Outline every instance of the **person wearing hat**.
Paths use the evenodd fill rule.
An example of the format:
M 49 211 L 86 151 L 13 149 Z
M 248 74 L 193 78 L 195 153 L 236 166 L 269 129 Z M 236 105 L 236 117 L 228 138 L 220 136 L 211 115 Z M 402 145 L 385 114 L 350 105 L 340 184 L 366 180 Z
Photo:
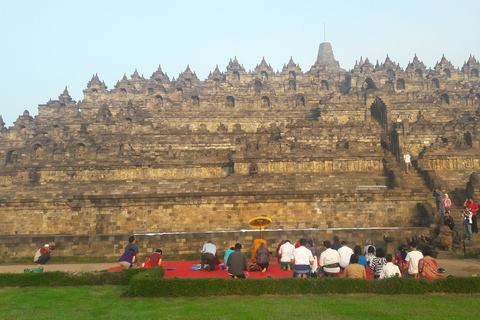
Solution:
M 38 249 L 34 257 L 34 262 L 38 264 L 39 265 L 44 265 L 50 258 L 50 254 L 52 250 L 49 244 L 45 244 L 43 248 Z

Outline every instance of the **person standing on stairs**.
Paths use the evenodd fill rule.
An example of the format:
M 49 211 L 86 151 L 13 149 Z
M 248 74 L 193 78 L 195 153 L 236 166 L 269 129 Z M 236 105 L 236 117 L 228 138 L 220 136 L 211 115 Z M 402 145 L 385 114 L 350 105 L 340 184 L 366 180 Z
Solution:
M 470 197 L 465 201 L 464 206 L 469 207 L 472 213 L 472 219 L 471 228 L 472 233 L 478 233 L 477 217 L 477 213 L 479 208 L 478 204 L 475 203 L 473 199 L 473 197 Z
M 443 216 L 445 219 L 445 215 L 447 211 L 450 212 L 451 204 L 451 200 L 448 195 L 448 194 L 445 193 L 444 195 L 444 199 L 442 201 L 442 210 Z
M 410 156 L 409 152 L 408 150 L 404 156 L 403 155 L 405 164 L 405 171 L 407 175 L 409 172 L 409 168 L 413 167 L 412 166 L 411 159 L 411 154 Z
M 435 188 L 433 192 L 433 197 L 435 198 L 436 208 L 437 212 L 441 211 L 442 212 L 442 216 L 444 216 L 444 213 L 442 209 L 442 192 L 437 188 Z

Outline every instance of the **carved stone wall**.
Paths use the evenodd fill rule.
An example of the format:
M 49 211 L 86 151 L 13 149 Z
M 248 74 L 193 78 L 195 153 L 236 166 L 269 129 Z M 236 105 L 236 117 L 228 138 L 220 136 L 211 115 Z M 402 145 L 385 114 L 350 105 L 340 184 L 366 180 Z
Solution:
M 33 262 L 33 257 L 36 251 L 46 243 L 54 246 L 53 256 L 95 256 L 118 257 L 122 254 L 131 234 L 96 234 L 94 235 L 72 235 L 0 236 L 0 259 L 7 259 L 25 257 L 31 257 Z M 242 242 L 245 253 L 252 250 L 253 240 L 259 237 L 259 231 L 250 231 L 210 232 L 197 232 L 150 234 L 136 234 L 136 244 L 139 248 L 142 260 L 157 249 L 162 249 L 163 253 L 174 256 L 197 253 L 207 241 L 212 240 L 217 247 L 219 254 L 219 259 L 223 260 L 223 254 L 233 242 Z M 290 239 L 293 243 L 303 237 L 314 240 L 314 244 L 320 250 L 324 240 L 332 240 L 334 235 L 347 240 L 352 248 L 356 245 L 363 245 L 366 239 L 370 239 L 377 248 L 386 248 L 386 244 L 383 240 L 383 236 L 387 235 L 394 239 L 395 248 L 402 243 L 408 243 L 410 238 L 424 234 L 428 234 L 429 228 L 393 228 L 347 229 L 310 229 L 293 229 L 278 231 L 266 230 L 263 234 L 269 248 L 275 250 L 278 243 L 283 239 Z
M 5 235 L 74 234 L 110 234 L 174 230 L 180 232 L 212 230 L 237 230 L 243 228 L 247 220 L 257 215 L 269 215 L 280 228 L 305 228 L 313 225 L 319 228 L 355 227 L 424 226 L 426 220 L 418 215 L 417 204 L 425 201 L 425 195 L 416 194 L 423 186 L 391 182 L 385 166 L 388 157 L 381 145 L 387 133 L 395 137 L 395 153 L 410 150 L 418 166 L 442 172 L 453 170 L 477 170 L 480 154 L 476 124 L 480 115 L 479 62 L 471 56 L 461 69 L 456 68 L 444 57 L 430 70 L 415 56 L 404 70 L 387 57 L 384 63 L 373 64 L 367 59 L 360 59 L 350 71 L 342 70 L 334 59 L 331 46 L 324 44 L 312 69 L 304 72 L 292 59 L 278 73 L 264 60 L 250 73 L 234 58 L 223 73 L 217 68 L 203 81 L 189 68 L 172 80 L 159 68 L 147 79 L 136 72 L 120 80 L 110 91 L 96 74 L 88 83 L 81 101 L 73 101 L 66 89 L 59 97 L 39 106 L 39 115 L 32 118 L 27 110 L 18 118 L 13 127 L 0 129 L 0 233 Z M 369 193 L 357 193 L 357 187 L 366 187 Z M 388 185 L 396 185 L 393 191 L 383 189 Z

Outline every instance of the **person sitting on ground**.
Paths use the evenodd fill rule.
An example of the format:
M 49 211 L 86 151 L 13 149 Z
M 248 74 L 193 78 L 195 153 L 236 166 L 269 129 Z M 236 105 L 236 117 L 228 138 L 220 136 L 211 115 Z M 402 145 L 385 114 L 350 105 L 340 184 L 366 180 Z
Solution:
M 280 263 L 281 255 L 279 252 L 280 248 L 284 243 L 285 245 L 285 240 L 280 240 L 282 241 L 278 244 L 276 252 L 277 252 L 277 258 Z
M 161 266 L 162 258 L 162 253 L 163 253 L 161 249 L 157 249 L 156 252 L 152 253 L 149 258 L 146 259 L 146 263 L 148 263 L 152 266 L 150 267 L 156 267 Z
M 406 273 L 408 269 L 408 265 L 405 259 L 406 259 L 407 254 L 408 252 L 405 244 L 401 244 L 397 249 L 398 251 L 395 257 L 395 263 L 399 268 L 402 274 L 404 274 Z
M 363 256 L 367 257 L 368 255 L 368 249 L 371 245 L 376 251 L 375 246 L 372 245 L 372 241 L 369 239 L 367 239 L 366 242 L 366 244 L 363 250 Z
M 366 259 L 366 257 L 361 253 L 363 252 L 361 247 L 358 245 L 357 244 L 354 248 L 354 254 L 357 254 L 359 259 L 358 263 L 364 267 L 366 269 L 368 265 Z
M 381 271 L 383 267 L 386 263 L 385 254 L 382 248 L 378 248 L 376 252 L 376 257 L 373 258 L 370 263 L 370 268 L 374 274 L 374 279 L 378 279 L 380 276 Z
M 213 242 L 214 241 L 210 240 L 203 246 L 202 250 L 202 254 L 200 271 L 201 270 L 205 270 L 206 269 L 208 273 L 209 272 L 214 269 L 215 265 L 216 247 L 213 243 Z M 207 264 L 206 268 L 205 264 Z
M 251 261 L 254 265 L 256 263 L 256 259 L 255 256 L 257 250 L 260 246 L 260 245 L 262 242 L 265 246 L 266 248 L 267 242 L 263 239 L 255 239 L 254 241 L 252 250 L 251 254 Z
M 311 265 L 313 265 L 314 259 L 312 253 L 306 246 L 308 242 L 305 238 L 299 240 L 300 246 L 293 251 L 292 255 L 291 262 L 294 263 L 294 268 L 293 277 L 296 278 L 300 277 L 305 278 L 309 278 L 311 274 Z
M 234 252 L 235 250 L 234 246 L 232 246 L 225 252 L 224 259 L 224 263 L 225 265 L 227 261 L 230 254 Z
M 367 264 L 370 266 L 371 261 L 376 257 L 376 251 L 375 247 L 371 246 L 369 246 L 366 258 Z
M 353 250 L 347 246 L 347 241 L 343 240 L 341 243 L 342 247 L 341 248 L 337 250 L 340 256 L 340 267 L 343 271 L 350 263 L 351 255 L 354 254 Z M 357 258 L 357 262 L 355 263 L 358 263 L 358 255 Z
M 425 246 L 422 250 L 423 258 L 419 260 L 418 269 L 418 273 L 421 279 L 422 278 L 434 279 L 438 277 L 437 270 L 437 263 L 435 259 L 431 257 L 432 253 L 432 250 L 430 246 Z
M 314 258 L 313 264 L 311 265 L 312 273 L 315 273 L 318 267 L 318 250 L 315 246 L 314 248 L 313 240 L 311 239 L 309 239 L 307 243 L 307 248 L 311 251 Z
M 126 269 L 130 269 L 136 261 L 136 253 L 134 249 L 132 247 L 130 250 L 124 253 L 123 254 L 118 261 L 118 263 Z
M 38 264 L 39 265 L 45 265 L 46 263 L 50 258 L 50 254 L 52 250 L 49 244 L 45 244 L 43 248 L 38 249 L 34 257 L 34 262 Z
M 320 263 L 319 261 L 320 266 L 323 270 L 327 276 L 337 277 L 340 270 L 339 264 L 340 262 L 340 256 L 336 250 L 331 249 L 331 244 L 328 240 L 323 242 L 325 250 L 321 253 L 320 258 Z
M 136 241 L 135 237 L 134 236 L 130 236 L 132 237 L 129 237 L 129 243 L 125 248 L 125 252 L 131 251 L 129 250 L 133 248 L 136 254 L 136 258 L 135 265 L 139 266 L 140 265 L 139 250 L 137 246 L 135 245 Z
M 366 271 L 364 266 L 359 264 L 358 265 L 359 260 L 359 256 L 356 254 L 352 254 L 350 257 L 349 265 L 347 265 L 342 276 L 342 277 L 347 278 L 361 278 L 366 279 Z
M 421 252 L 417 251 L 417 245 L 414 241 L 409 244 L 411 250 L 407 255 L 405 259 L 407 263 L 408 267 L 408 274 L 409 276 L 414 278 L 418 278 L 418 266 L 419 260 L 423 258 L 423 254 Z
M 295 248 L 290 242 L 290 240 L 285 240 L 285 243 L 281 246 L 279 250 L 279 254 L 281 255 L 280 261 L 279 262 L 282 270 L 286 270 L 290 271 L 294 266 L 294 265 L 291 261 L 291 257 Z
M 340 243 L 339 238 L 338 236 L 334 236 L 333 239 L 334 242 L 331 245 L 331 249 L 336 250 L 340 249 L 341 247 L 341 241 Z
M 259 248 L 258 247 L 255 254 L 256 264 L 261 267 L 262 271 L 262 272 L 266 272 L 268 268 L 269 264 L 269 251 L 267 247 L 266 248 L 265 243 L 261 242 Z
M 240 278 L 245 278 L 245 276 L 244 272 L 247 268 L 248 266 L 248 262 L 246 256 L 243 252 L 241 252 L 242 245 L 240 243 L 236 243 L 235 246 L 235 251 L 229 255 L 227 262 L 228 269 L 228 273 L 231 277 L 235 279 Z
M 387 254 L 385 260 L 386 258 L 386 264 L 382 267 L 379 278 L 380 279 L 395 277 L 401 277 L 401 272 L 398 266 L 393 263 L 392 262 L 392 254 Z

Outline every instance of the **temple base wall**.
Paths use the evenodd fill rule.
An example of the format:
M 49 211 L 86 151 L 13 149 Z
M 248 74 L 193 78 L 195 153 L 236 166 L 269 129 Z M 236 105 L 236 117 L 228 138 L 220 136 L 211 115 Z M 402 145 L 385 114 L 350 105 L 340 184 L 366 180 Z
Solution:
M 36 200 L 2 203 L 2 215 L 8 217 L 0 227 L 0 234 L 7 235 L 62 234 L 77 235 L 182 232 L 226 231 L 248 229 L 248 221 L 255 216 L 266 216 L 272 219 L 271 229 L 328 228 L 416 227 L 429 226 L 432 219 L 421 212 L 421 204 L 425 202 L 425 197 L 408 191 L 370 190 L 351 190 L 350 192 L 332 189 L 328 192 L 299 191 L 288 193 L 284 191 L 272 192 L 215 194 L 210 196 L 198 195 L 173 194 L 166 196 L 157 195 L 79 196 L 73 199 L 53 202 Z
M 55 246 L 52 256 L 91 256 L 120 257 L 128 243 L 128 238 L 133 234 L 98 234 L 94 235 L 33 235 L 11 236 L 0 236 L 0 259 L 29 257 L 33 257 L 36 251 L 46 243 Z M 356 245 L 364 245 L 366 239 L 371 239 L 374 245 L 387 249 L 388 253 L 393 253 L 394 248 L 403 243 L 407 244 L 412 237 L 428 234 L 430 229 L 426 228 L 370 228 L 350 229 L 346 228 L 330 229 L 315 228 L 290 230 L 263 230 L 263 238 L 267 241 L 267 245 L 274 253 L 279 242 L 283 239 L 289 239 L 294 244 L 301 238 L 313 239 L 315 246 L 321 251 L 323 240 L 331 240 L 336 234 L 342 240 L 346 240 L 352 248 Z M 212 240 L 220 254 L 219 259 L 223 259 L 223 253 L 234 243 L 239 242 L 243 244 L 245 252 L 251 252 L 254 239 L 260 238 L 260 232 L 256 230 L 233 230 L 228 232 L 216 231 L 155 234 L 135 234 L 136 240 L 142 256 L 152 253 L 157 249 L 162 249 L 164 254 L 169 255 L 193 254 L 198 252 L 208 240 Z M 382 239 L 385 234 L 391 237 L 394 241 L 388 244 Z

